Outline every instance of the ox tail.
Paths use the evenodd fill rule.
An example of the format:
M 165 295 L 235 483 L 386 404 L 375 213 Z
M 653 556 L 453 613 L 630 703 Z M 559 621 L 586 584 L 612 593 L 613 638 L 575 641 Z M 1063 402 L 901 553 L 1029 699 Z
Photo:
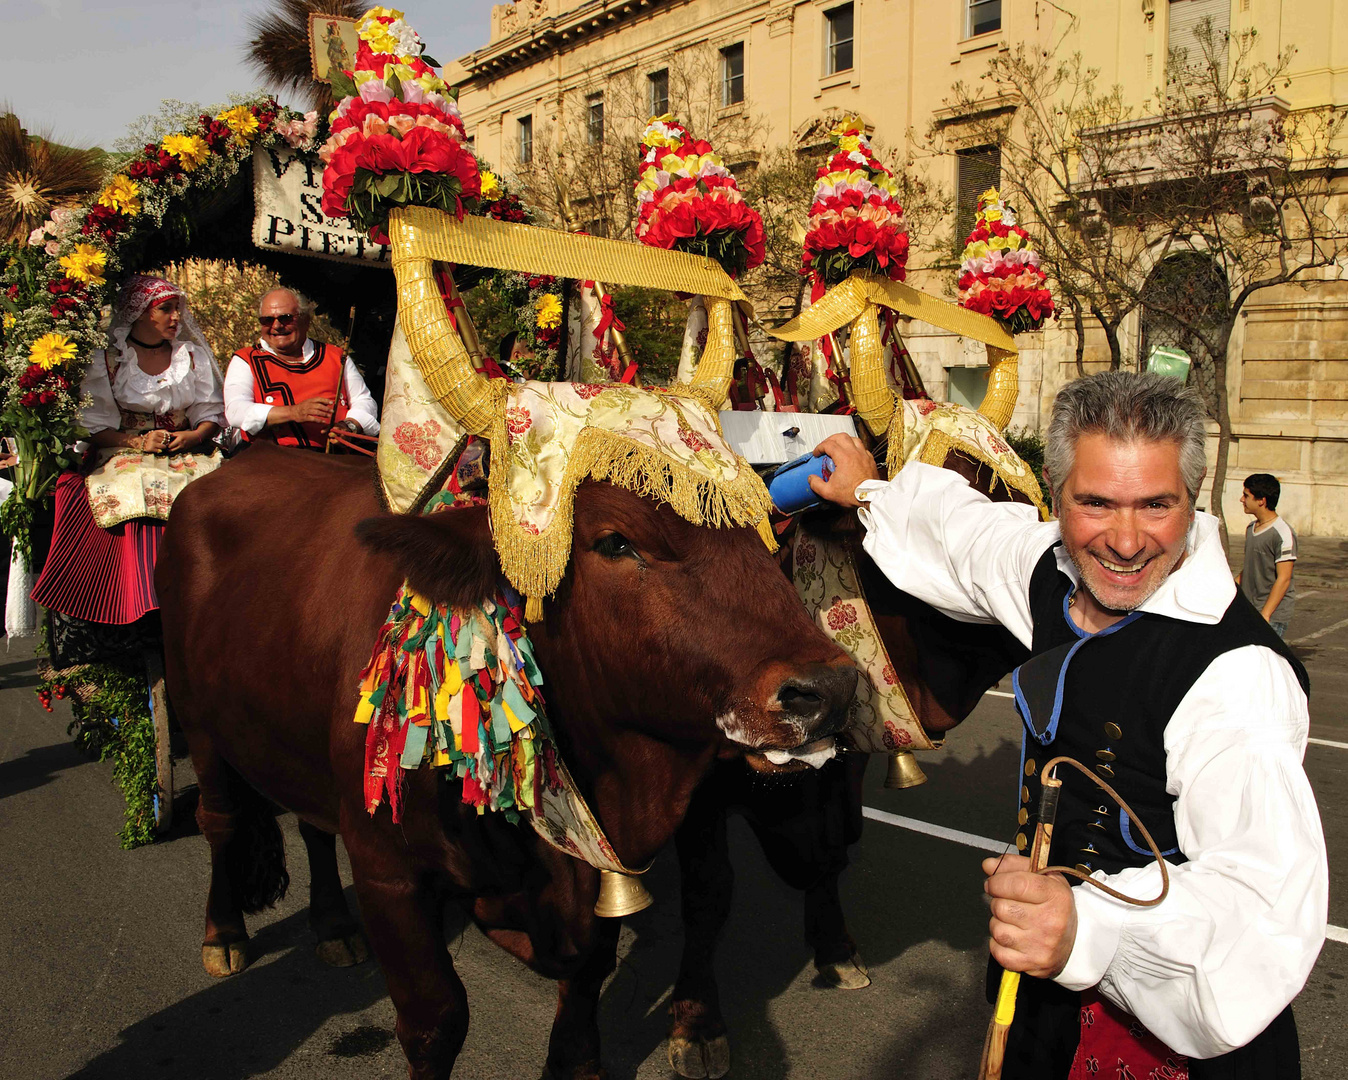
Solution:
M 284 840 L 272 805 L 260 795 L 248 789 L 236 818 L 234 836 L 228 848 L 231 881 L 235 885 L 240 906 L 244 914 L 252 914 L 273 906 L 286 895 L 290 879 L 287 871 Z

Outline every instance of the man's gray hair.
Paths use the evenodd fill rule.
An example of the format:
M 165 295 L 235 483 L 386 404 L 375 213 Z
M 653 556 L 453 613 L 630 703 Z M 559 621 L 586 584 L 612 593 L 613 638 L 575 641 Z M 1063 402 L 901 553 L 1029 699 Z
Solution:
M 276 293 L 288 293 L 295 298 L 299 315 L 313 317 L 316 305 L 300 292 L 292 288 L 284 286 L 280 286 L 268 290 L 259 297 L 258 306 L 260 314 L 262 302 L 269 296 Z
M 1170 375 L 1110 371 L 1078 379 L 1065 386 L 1057 395 L 1045 441 L 1045 468 L 1056 499 L 1073 467 L 1076 441 L 1084 433 L 1097 433 L 1119 441 L 1173 441 L 1179 445 L 1181 474 L 1192 507 L 1195 503 L 1206 467 L 1204 411 L 1198 394 Z

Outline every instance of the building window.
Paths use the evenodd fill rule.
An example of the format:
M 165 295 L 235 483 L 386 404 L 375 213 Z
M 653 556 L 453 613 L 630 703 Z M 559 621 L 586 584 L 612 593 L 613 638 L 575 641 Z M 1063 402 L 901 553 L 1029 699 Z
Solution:
M 973 231 L 979 197 L 988 189 L 1000 185 L 1000 150 L 995 147 L 983 147 L 961 152 L 957 156 L 957 214 L 955 244 L 957 249 L 963 248 L 966 237 Z
M 1216 67 L 1219 76 L 1224 77 L 1227 61 L 1227 44 L 1230 28 L 1230 4 L 1219 0 L 1187 0 L 1183 4 L 1170 0 L 1169 10 L 1168 48 L 1176 63 L 1203 79 L 1211 65 Z M 1180 72 L 1172 72 L 1172 78 Z
M 602 92 L 590 95 L 586 98 L 587 112 L 587 142 L 592 145 L 601 144 L 604 140 L 604 105 Z
M 665 69 L 648 74 L 648 106 L 651 117 L 661 116 L 669 111 L 669 71 Z
M 966 37 L 971 37 L 1001 29 L 1001 0 L 967 0 L 967 14 Z
M 853 55 L 854 29 L 854 5 L 849 3 L 825 12 L 827 49 L 825 74 L 831 75 L 852 69 L 854 65 Z
M 518 123 L 518 160 L 520 164 L 530 164 L 533 159 L 533 130 L 532 115 L 519 118 Z
M 990 367 L 984 366 L 978 367 L 955 367 L 947 368 L 947 401 L 951 402 L 976 410 L 982 403 L 986 395 L 989 378 Z
M 736 43 L 720 50 L 722 71 L 722 105 L 725 107 L 744 102 L 744 43 Z

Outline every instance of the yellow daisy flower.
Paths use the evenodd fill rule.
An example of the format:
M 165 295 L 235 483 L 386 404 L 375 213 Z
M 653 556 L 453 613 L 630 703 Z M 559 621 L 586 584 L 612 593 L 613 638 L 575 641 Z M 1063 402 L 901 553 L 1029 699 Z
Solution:
M 562 313 L 562 306 L 558 297 L 551 293 L 546 293 L 540 299 L 537 306 L 537 326 L 543 329 L 551 329 L 560 325 Z
M 74 359 L 76 355 L 76 346 L 67 335 L 52 332 L 35 340 L 30 348 L 29 358 L 31 363 L 45 370 L 58 366 Z
M 102 285 L 105 281 L 104 272 L 107 260 L 107 254 L 93 245 L 79 242 L 71 252 L 60 259 L 59 264 L 68 278 L 89 285 Z
M 209 157 L 209 149 L 204 139 L 196 135 L 171 134 L 165 137 L 161 146 L 168 153 L 177 158 L 185 171 L 191 172 Z
M 4 313 L 2 321 L 4 330 L 9 330 L 14 326 L 17 320 L 14 314 L 7 312 Z
M 140 189 L 138 184 L 125 175 L 117 175 L 97 197 L 98 204 L 108 207 L 130 216 L 140 213 L 141 205 L 139 197 Z
M 498 179 L 494 173 L 484 170 L 481 174 L 481 197 L 486 200 L 491 200 L 499 197 L 501 193 L 501 189 Z
M 236 106 L 217 115 L 215 119 L 226 124 L 234 135 L 236 141 L 240 143 L 246 142 L 249 137 L 258 131 L 259 123 L 252 111 L 245 106 Z

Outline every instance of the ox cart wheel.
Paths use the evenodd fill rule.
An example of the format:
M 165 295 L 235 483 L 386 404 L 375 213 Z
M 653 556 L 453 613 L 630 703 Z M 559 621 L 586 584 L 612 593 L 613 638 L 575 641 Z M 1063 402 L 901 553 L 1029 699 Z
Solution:
M 149 705 L 153 724 L 157 788 L 154 798 L 154 823 L 156 833 L 163 835 L 171 826 L 174 792 L 172 754 L 171 750 L 168 701 L 166 692 L 162 652 L 157 649 L 146 649 L 144 653 Z

